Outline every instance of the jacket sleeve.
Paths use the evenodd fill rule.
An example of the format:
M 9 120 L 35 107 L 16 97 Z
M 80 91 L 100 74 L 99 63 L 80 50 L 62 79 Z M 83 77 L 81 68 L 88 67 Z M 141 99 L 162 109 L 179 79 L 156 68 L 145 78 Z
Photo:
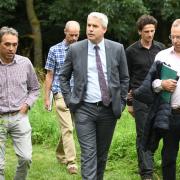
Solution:
M 160 71 L 162 66 L 162 62 L 158 61 L 157 61 L 155 62 L 154 62 L 149 71 L 141 86 L 135 90 L 133 92 L 133 97 L 138 100 L 146 104 L 152 104 L 154 100 L 154 98 L 158 95 L 153 91 L 152 87 L 152 83 L 155 79 L 159 79 L 160 77 Z
M 123 108 L 121 109 L 124 109 L 126 105 L 127 96 L 129 85 L 129 76 L 127 62 L 125 52 L 123 45 L 121 48 L 120 59 L 121 59 L 120 66 L 120 81 L 121 87 L 120 85 L 121 89 L 121 103 Z
M 66 58 L 63 65 L 61 69 L 60 76 L 60 84 L 62 95 L 63 93 L 64 100 L 68 108 L 69 104 L 71 95 L 71 90 L 70 81 L 72 74 L 73 69 L 72 64 L 72 52 L 71 45 L 67 53 Z

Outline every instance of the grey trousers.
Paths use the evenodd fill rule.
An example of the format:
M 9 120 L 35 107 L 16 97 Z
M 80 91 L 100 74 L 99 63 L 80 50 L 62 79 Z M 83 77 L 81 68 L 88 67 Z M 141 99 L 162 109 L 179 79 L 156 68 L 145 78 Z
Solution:
M 12 139 L 15 152 L 18 158 L 18 163 L 16 171 L 16 176 L 15 174 L 14 180 L 25 180 L 29 169 L 32 157 L 32 153 L 31 132 L 31 128 L 27 114 L 23 114 L 19 113 L 18 114 L 13 116 L 9 115 L 4 116 L 0 116 L 0 180 L 4 180 L 5 156 L 5 150 L 6 146 L 5 145 L 7 138 L 8 133 L 10 135 Z
M 85 180 L 103 180 L 104 170 L 105 170 L 108 153 L 109 149 L 112 139 L 116 122 L 117 121 L 113 114 L 111 106 L 107 107 L 103 106 L 104 105 L 98 106 L 96 104 L 86 103 L 84 102 L 82 106 L 75 112 L 74 117 L 77 134 L 81 149 L 81 169 L 82 179 Z

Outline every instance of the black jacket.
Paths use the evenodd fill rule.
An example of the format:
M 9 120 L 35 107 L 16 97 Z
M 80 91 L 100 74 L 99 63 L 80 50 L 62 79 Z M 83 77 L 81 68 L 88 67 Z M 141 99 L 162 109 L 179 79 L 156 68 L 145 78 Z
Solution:
M 158 61 L 155 61 L 145 79 L 140 87 L 136 89 L 133 93 L 134 98 L 146 104 L 151 104 L 149 113 L 148 118 L 145 125 L 144 131 L 144 135 L 142 145 L 145 149 L 149 149 L 154 152 L 157 148 L 159 143 L 160 138 L 162 137 L 164 133 L 166 133 L 169 128 L 169 120 L 171 116 L 171 108 L 170 104 L 164 101 L 161 97 L 161 92 L 159 93 L 155 93 L 152 88 L 152 82 L 156 79 L 160 79 L 160 74 L 162 66 L 162 62 Z

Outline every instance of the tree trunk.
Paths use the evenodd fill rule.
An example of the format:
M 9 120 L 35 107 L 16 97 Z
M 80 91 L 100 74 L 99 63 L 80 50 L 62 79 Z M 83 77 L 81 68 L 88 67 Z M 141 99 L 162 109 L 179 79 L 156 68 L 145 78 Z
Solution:
M 27 14 L 32 30 L 34 45 L 34 66 L 37 68 L 42 68 L 43 64 L 42 53 L 42 45 L 41 30 L 40 23 L 36 15 L 34 8 L 34 3 L 33 5 L 34 0 L 26 0 L 26 8 Z

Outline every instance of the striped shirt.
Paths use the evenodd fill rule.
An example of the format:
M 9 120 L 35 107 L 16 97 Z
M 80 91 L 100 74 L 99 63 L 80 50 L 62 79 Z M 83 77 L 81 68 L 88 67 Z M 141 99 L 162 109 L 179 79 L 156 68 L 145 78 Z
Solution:
M 52 86 L 51 91 L 52 89 L 53 94 L 56 93 L 61 92 L 60 85 L 60 71 L 64 63 L 65 58 L 69 47 L 66 43 L 64 39 L 63 41 L 51 47 L 49 51 L 45 67 L 46 70 L 52 70 L 54 72 L 53 83 L 52 81 Z M 73 84 L 71 78 L 71 88 Z
M 19 55 L 15 55 L 14 60 L 9 64 L 4 64 L 2 60 L 0 58 L 0 113 L 11 112 L 20 110 L 20 107 L 25 103 L 29 105 L 31 107 L 37 98 L 39 94 L 39 85 L 38 80 L 31 62 L 28 58 Z

